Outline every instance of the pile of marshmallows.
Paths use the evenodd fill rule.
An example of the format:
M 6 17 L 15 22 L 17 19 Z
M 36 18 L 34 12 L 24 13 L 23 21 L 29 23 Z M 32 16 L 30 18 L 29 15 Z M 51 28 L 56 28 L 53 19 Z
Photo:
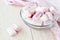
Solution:
M 43 25 L 41 26 L 46 25 L 47 25 L 53 22 L 55 18 L 56 12 L 55 13 L 55 8 L 53 7 L 41 7 L 39 6 L 35 8 L 35 9 L 31 11 L 32 10 L 27 10 L 27 9 L 23 12 L 25 13 L 22 13 L 23 18 L 26 18 L 24 19 L 31 23 L 34 24 L 39 25 Z

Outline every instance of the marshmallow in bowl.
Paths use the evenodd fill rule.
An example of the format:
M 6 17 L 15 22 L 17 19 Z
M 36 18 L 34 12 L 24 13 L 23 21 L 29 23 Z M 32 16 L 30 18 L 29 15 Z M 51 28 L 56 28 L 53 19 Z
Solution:
M 54 11 L 56 9 L 53 7 L 48 8 L 51 10 L 49 11 Z
M 52 13 L 48 12 L 46 12 L 46 15 L 48 15 L 48 18 L 52 21 L 53 21 L 53 17 Z
M 44 24 L 42 25 L 47 25 L 47 22 L 46 22 L 48 19 L 46 15 L 43 15 L 40 19 L 43 23 L 40 25 Z
M 38 11 L 43 12 L 45 8 L 46 10 L 46 7 L 41 7 L 39 6 L 34 10 Z

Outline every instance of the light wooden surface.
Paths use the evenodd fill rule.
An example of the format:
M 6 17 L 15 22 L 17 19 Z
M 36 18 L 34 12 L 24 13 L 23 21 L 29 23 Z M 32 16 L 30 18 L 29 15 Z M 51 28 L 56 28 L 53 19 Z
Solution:
M 33 35 L 33 40 L 54 40 L 54 39 L 53 35 L 49 29 L 38 30 L 34 29 L 32 29 L 32 27 L 30 32 L 29 28 L 30 29 L 27 25 L 24 24 L 20 17 L 20 13 L 19 15 L 20 8 L 16 7 L 15 7 L 8 5 L 5 4 L 4 0 L 0 0 L 0 40 L 32 40 L 32 36 Z M 13 37 L 10 37 L 7 32 L 6 29 L 12 25 L 12 24 L 16 24 L 20 26 L 21 28 L 22 26 L 23 31 L 21 32 L 17 35 Z M 32 35 L 31 35 L 31 30 L 32 31 L 32 34 Z

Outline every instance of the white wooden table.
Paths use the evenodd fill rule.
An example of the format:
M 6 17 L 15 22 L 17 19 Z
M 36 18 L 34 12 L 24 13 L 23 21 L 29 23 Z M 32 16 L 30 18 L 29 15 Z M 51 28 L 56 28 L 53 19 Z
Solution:
M 0 40 L 32 40 L 31 31 L 30 31 L 28 26 L 24 24 L 20 17 L 20 13 L 19 15 L 20 9 L 17 7 L 13 7 L 5 4 L 4 0 L 0 0 Z M 54 40 L 54 39 L 53 35 L 49 29 L 38 30 L 34 29 L 31 28 L 33 36 L 33 40 Z M 24 29 L 23 30 L 22 32 L 21 32 L 17 35 L 13 37 L 10 37 L 7 32 L 6 29 L 9 27 L 11 27 L 9 26 L 13 24 L 17 24 Z

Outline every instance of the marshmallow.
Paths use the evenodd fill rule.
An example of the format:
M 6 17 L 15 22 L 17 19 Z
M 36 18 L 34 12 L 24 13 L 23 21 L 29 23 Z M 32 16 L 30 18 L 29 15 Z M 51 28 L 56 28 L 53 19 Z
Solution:
M 52 22 L 54 18 L 53 17 L 52 13 L 48 12 L 45 13 L 47 14 L 49 19 L 50 19 Z
M 23 16 L 21 16 L 25 19 L 28 18 L 31 14 L 27 11 L 23 10 L 22 13 Z
M 44 9 L 46 9 L 46 7 L 37 7 L 36 10 L 37 11 L 43 12 Z
M 46 14 L 44 15 L 39 19 L 43 22 L 43 25 L 47 25 L 49 23 L 46 22 L 48 19 Z
M 23 7 L 29 3 L 22 0 L 6 0 L 5 3 L 8 4 L 15 6 Z
M 10 26 L 7 30 L 8 34 L 11 36 L 15 36 L 17 34 L 15 30 L 11 27 Z
M 40 19 L 41 13 L 37 13 L 32 17 L 34 18 L 32 18 L 34 22 L 37 22 L 34 24 L 38 24 L 38 22 L 40 26 L 41 24 L 41 20 Z
M 46 15 L 43 15 L 40 19 L 43 21 L 47 21 L 48 19 Z
M 14 36 L 22 29 L 18 28 L 20 27 L 15 24 L 12 25 L 8 28 L 7 29 L 8 34 L 11 36 Z
M 48 8 L 51 10 L 49 11 L 52 11 L 56 9 L 53 7 Z
M 13 0 L 7 0 L 7 3 L 10 4 L 14 4 L 16 2 Z

